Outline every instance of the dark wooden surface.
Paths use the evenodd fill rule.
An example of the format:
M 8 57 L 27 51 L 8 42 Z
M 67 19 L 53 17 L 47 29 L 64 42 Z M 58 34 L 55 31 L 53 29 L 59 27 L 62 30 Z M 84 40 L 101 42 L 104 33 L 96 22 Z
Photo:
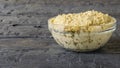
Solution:
M 120 0 L 0 0 L 0 68 L 119 68 L 120 66 Z M 109 14 L 117 19 L 117 28 L 116 30 L 107 44 L 102 48 L 93 52 L 85 53 L 78 53 L 66 50 L 60 47 L 53 39 L 47 27 L 47 21 L 49 18 L 62 13 L 72 13 L 90 10 L 92 9 L 97 10 Z

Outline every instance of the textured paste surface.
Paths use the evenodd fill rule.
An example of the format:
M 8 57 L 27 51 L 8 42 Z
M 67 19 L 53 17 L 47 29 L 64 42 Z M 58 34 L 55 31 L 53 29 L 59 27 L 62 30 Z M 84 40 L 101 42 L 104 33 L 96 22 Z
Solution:
M 114 18 L 113 18 L 107 14 L 104 14 L 104 13 L 92 10 L 93 11 L 89 11 L 78 13 L 72 13 L 59 15 L 53 18 L 49 19 L 49 23 L 52 24 L 53 24 L 54 29 L 58 29 L 62 31 L 81 31 L 79 30 L 86 32 L 101 31 L 106 29 L 110 27 L 114 24 L 115 21 Z

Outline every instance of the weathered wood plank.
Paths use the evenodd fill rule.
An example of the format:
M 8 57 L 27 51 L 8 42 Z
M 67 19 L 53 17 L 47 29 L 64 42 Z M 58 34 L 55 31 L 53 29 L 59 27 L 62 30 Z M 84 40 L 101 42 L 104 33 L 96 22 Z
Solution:
M 102 67 L 111 68 L 115 68 L 113 67 L 119 68 L 119 64 L 120 64 L 118 59 L 120 59 L 119 57 L 120 55 L 118 54 L 90 54 L 77 53 L 71 52 L 63 52 L 65 51 L 60 52 L 59 50 L 55 51 L 53 49 L 41 50 L 35 48 L 31 49 L 22 49 L 16 50 L 8 48 L 3 48 L 3 50 L 1 50 L 1 54 L 4 54 L 2 55 L 1 56 L 0 61 L 2 61 L 0 65 L 0 66 L 4 68 L 8 67 L 17 68 L 34 68 L 32 67 L 41 68 L 51 68 L 49 67 L 53 68 L 55 67 L 59 68 L 63 67 L 61 68 L 70 68 L 79 67 L 88 68 L 86 67 L 91 68 L 97 68 Z M 111 59 L 114 59 L 112 62 Z
M 47 25 L 46 27 L 39 25 L 41 26 L 34 25 L 30 25 L 26 26 L 22 25 L 13 26 L 8 24 L 1 24 L 0 27 L 0 37 L 50 37 L 51 35 L 48 29 L 47 30 Z
M 48 6 L 44 5 L 43 6 L 39 5 L 30 4 L 28 5 L 22 5 L 22 7 L 17 6 L 19 7 L 14 7 L 14 4 L 13 7 L 8 6 L 7 8 L 1 9 L 0 10 L 1 13 L 0 14 L 3 15 L 24 15 L 22 14 L 26 15 L 29 14 L 33 15 L 40 14 L 54 14 L 55 15 L 63 13 L 72 13 L 84 11 L 90 10 L 94 10 L 92 9 L 100 11 L 114 15 L 115 14 L 119 14 L 120 12 L 119 13 L 120 9 L 120 5 L 112 6 L 103 6 L 105 7 L 96 5 L 90 6 L 81 6 L 83 5 L 77 6 L 68 6 L 70 5 L 64 6 L 59 6 L 59 4 L 56 8 L 56 5 L 51 6 L 53 5 L 46 5 Z
M 79 12 L 88 10 L 92 10 L 92 9 L 100 11 L 111 14 L 115 14 L 113 13 L 119 14 L 120 12 L 119 13 L 120 9 L 120 2 L 118 1 L 113 1 L 115 2 L 109 1 L 106 2 L 102 1 L 84 1 L 80 0 L 76 1 L 68 0 L 70 1 L 59 1 L 61 2 L 57 1 L 50 1 L 48 0 L 48 4 L 46 4 L 47 2 L 47 0 L 45 2 L 46 3 L 41 3 L 45 1 L 39 0 L 37 1 L 40 1 L 40 4 L 34 3 L 21 4 L 11 3 L 6 3 L 0 2 L 0 15 L 9 15 L 13 14 L 12 15 L 16 14 L 20 15 L 19 14 L 29 13 L 33 13 L 32 15 L 36 13 L 38 14 L 45 13 L 59 14 L 60 13 L 76 12 Z M 22 0 L 17 0 L 20 1 Z M 26 0 L 25 2 L 27 2 Z
M 30 15 L 27 15 L 23 16 L 0 16 L 0 24 L 11 24 L 9 25 L 19 24 L 30 25 L 28 24 L 34 25 L 38 25 L 42 23 L 48 24 L 47 23 L 47 21 L 49 17 L 45 15 L 43 16 L 44 15 L 34 16 Z
M 120 44 L 118 43 L 107 43 L 106 46 L 94 52 L 84 53 L 78 53 L 66 50 L 62 48 L 52 39 L 48 39 L 32 38 L 11 38 L 9 39 L 0 39 L 0 67 L 7 68 L 5 67 L 20 68 L 24 68 L 28 67 L 31 68 L 40 67 L 45 68 L 52 67 L 63 68 L 70 67 L 68 68 L 79 67 L 83 67 L 96 68 L 103 67 L 116 68 L 114 67 L 119 68 L 120 64 L 119 60 L 120 58 L 120 54 L 119 56 L 120 50 Z M 115 53 L 117 54 L 114 54 Z
M 0 47 L 12 48 L 15 49 L 13 48 L 17 49 L 24 48 L 22 49 L 26 48 L 30 49 L 28 48 L 37 48 L 41 50 L 41 49 L 44 50 L 49 49 L 47 50 L 52 49 L 54 50 L 52 51 L 56 51 L 59 50 L 61 52 L 65 51 L 63 52 L 69 52 L 69 50 L 64 49 L 57 44 L 53 39 L 49 39 L 43 38 L 44 39 L 38 38 L 11 38 L 7 39 L 3 38 L 1 39 L 0 40 Z M 113 43 L 108 42 L 104 47 L 94 52 L 89 52 L 92 53 L 120 53 L 120 45 L 119 47 L 120 43 L 119 42 Z
M 71 4 L 72 3 L 72 4 L 78 4 L 79 5 L 79 4 L 89 4 L 89 3 L 104 3 L 104 4 L 109 4 L 109 5 L 118 4 L 120 3 L 119 0 L 114 0 L 114 1 L 111 1 L 111 0 L 92 0 L 91 2 L 90 0 L 74 0 L 74 1 L 73 0 L 67 0 L 66 2 L 65 0 L 59 0 L 59 1 L 58 0 L 50 0 L 50 1 L 49 0 L 0 0 L 0 2 L 2 2 L 2 3 L 16 3 L 16 4 L 33 4 L 33 3 L 36 3 L 36 4 L 51 4 L 52 3 L 52 4 L 66 4 L 67 3 L 67 4 Z M 80 3 L 78 4 L 78 3 Z

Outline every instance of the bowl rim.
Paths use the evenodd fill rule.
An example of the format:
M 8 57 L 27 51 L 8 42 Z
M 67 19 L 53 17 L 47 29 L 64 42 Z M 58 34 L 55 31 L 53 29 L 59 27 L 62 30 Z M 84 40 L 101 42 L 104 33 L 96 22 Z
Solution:
M 115 25 L 110 28 L 106 30 L 95 32 L 81 32 L 83 33 L 79 32 L 75 32 L 69 31 L 70 32 L 64 31 L 60 31 L 53 29 L 49 28 L 49 30 L 52 34 L 52 31 L 63 34 L 67 34 L 71 33 L 69 34 L 73 33 L 74 35 L 74 33 L 87 34 L 97 34 L 101 33 L 112 32 L 116 30 L 116 24 L 113 24 Z

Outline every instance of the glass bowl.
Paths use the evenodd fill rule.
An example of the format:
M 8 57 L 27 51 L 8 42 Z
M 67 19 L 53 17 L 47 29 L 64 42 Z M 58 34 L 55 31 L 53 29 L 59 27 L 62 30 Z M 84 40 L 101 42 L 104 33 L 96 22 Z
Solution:
M 48 26 L 49 30 L 51 33 L 53 37 L 60 46 L 62 46 L 62 47 L 73 51 L 82 52 L 92 51 L 104 46 L 107 41 L 109 40 L 116 28 L 116 23 L 112 23 L 101 25 L 97 26 L 93 26 L 96 27 L 103 26 L 103 28 L 101 29 L 97 28 L 99 29 L 94 28 L 94 31 L 90 32 L 90 31 L 85 32 L 87 31 L 81 31 L 83 30 L 77 31 L 73 31 L 75 32 L 69 31 L 65 31 L 64 28 L 65 30 L 65 25 L 56 24 L 52 24 L 48 23 Z M 83 26 L 79 26 L 82 27 L 84 29 L 85 27 Z M 68 26 L 71 27 L 73 26 Z M 116 22 L 116 20 L 114 21 Z M 105 27 L 107 28 L 104 28 Z

